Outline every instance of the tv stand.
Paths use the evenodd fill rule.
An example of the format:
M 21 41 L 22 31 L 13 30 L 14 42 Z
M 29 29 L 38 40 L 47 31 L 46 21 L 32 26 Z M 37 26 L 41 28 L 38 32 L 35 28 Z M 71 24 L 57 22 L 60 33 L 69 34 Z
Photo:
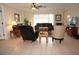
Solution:
M 67 27 L 67 34 L 70 36 L 76 36 L 77 35 L 78 27 Z

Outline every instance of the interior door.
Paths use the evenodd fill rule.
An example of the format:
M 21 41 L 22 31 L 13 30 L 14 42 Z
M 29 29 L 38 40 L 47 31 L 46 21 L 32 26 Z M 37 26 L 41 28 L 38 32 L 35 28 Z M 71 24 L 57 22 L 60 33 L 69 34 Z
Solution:
M 3 23 L 2 14 L 2 10 L 0 10 L 0 39 L 4 39 L 4 30 Z

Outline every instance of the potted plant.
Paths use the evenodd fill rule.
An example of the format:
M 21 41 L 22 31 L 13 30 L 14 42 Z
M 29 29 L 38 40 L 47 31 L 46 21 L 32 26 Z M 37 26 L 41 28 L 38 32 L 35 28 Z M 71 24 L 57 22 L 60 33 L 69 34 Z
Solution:
M 25 17 L 24 22 L 27 26 L 28 25 L 28 21 L 29 22 Z

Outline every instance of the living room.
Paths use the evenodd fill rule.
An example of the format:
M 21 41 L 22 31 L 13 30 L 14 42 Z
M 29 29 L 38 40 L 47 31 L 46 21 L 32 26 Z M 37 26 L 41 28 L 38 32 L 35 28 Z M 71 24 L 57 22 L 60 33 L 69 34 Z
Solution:
M 79 54 L 78 49 L 79 49 L 78 44 L 79 44 L 79 40 L 78 40 L 75 38 L 73 36 L 71 30 L 68 30 L 70 29 L 74 26 L 76 26 L 73 28 L 77 27 L 77 31 L 76 35 L 78 35 L 75 37 L 78 37 L 79 32 L 78 29 L 79 29 L 78 27 L 79 23 L 78 25 L 79 11 L 79 3 L 65 3 L 67 4 L 63 3 L 13 3 L 15 4 L 11 3 L 0 3 L 0 17 L 2 17 L 1 20 L 1 29 L 3 31 L 0 31 L 1 34 L 2 32 L 1 36 L 2 34 L 0 45 L 1 43 L 1 47 L 3 43 L 3 46 L 0 51 L 1 51 L 1 54 L 75 54 Z M 32 41 L 27 41 L 27 38 L 24 42 L 22 37 L 20 41 L 19 38 L 15 35 L 18 33 L 13 34 L 13 26 L 19 24 L 17 25 L 21 25 L 25 24 L 25 23 L 33 28 L 33 31 L 37 31 L 41 30 L 41 29 L 45 31 L 44 33 L 46 37 L 46 41 L 45 38 L 42 40 L 41 39 L 42 42 L 39 41 L 41 40 L 38 40 L 36 39 L 34 43 L 30 42 Z M 64 31 L 66 31 L 66 34 L 64 39 L 61 43 L 61 40 L 59 44 L 59 41 L 52 42 L 52 43 L 54 47 L 53 48 L 52 45 L 48 42 L 51 41 L 52 41 L 52 37 L 50 37 L 47 35 L 51 33 L 51 36 L 53 36 L 52 33 L 52 31 L 56 29 L 52 29 L 54 28 L 55 24 L 60 24 L 58 25 L 64 24 L 64 27 L 68 29 L 66 30 L 65 29 Z M 71 18 L 75 18 L 75 20 L 77 16 L 77 18 L 76 25 L 72 24 L 73 26 L 69 27 L 69 19 Z M 53 26 L 43 25 L 45 26 L 41 27 L 40 28 L 35 30 L 35 26 L 38 26 L 36 25 L 40 23 L 49 23 Z M 48 33 L 49 28 L 52 28 L 51 31 Z M 48 44 L 44 44 L 44 45 L 38 43 L 44 43 L 43 42 L 45 43 L 49 43 Z M 9 50 L 7 50 L 7 48 L 4 47 L 8 46 L 9 48 Z M 27 44 L 31 46 L 25 47 L 25 44 L 26 46 Z M 32 7 L 34 7 L 37 9 L 32 9 Z M 38 37 L 42 35 L 40 35 L 36 34 Z M 6 49 L 5 52 L 3 49 L 5 48 Z M 41 53 L 41 51 L 42 49 L 43 50 L 42 52 L 44 53 Z M 59 29 L 59 28 L 57 29 L 58 31 Z M 38 33 L 41 34 L 41 32 Z M 26 36 L 25 33 L 24 35 Z M 57 18 L 58 16 L 58 20 Z M 41 26 L 40 24 L 39 26 Z M 62 33 L 63 31 L 62 29 Z M 27 32 L 29 32 L 28 30 Z M 27 35 L 29 35 L 28 33 Z M 52 49 L 50 48 L 52 47 Z M 33 49 L 34 47 L 34 51 Z M 33 48 L 32 46 L 33 45 Z M 20 47 L 17 47 L 18 46 Z M 56 49 L 58 50 L 55 50 Z M 15 52 L 12 52 L 13 51 Z M 26 50 L 26 53 L 25 52 Z

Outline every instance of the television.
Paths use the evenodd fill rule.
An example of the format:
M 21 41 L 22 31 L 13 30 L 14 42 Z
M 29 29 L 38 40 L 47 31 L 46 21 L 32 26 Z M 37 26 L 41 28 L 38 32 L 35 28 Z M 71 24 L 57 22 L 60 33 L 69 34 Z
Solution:
M 70 17 L 69 20 L 69 26 L 76 26 L 77 22 L 77 17 Z

